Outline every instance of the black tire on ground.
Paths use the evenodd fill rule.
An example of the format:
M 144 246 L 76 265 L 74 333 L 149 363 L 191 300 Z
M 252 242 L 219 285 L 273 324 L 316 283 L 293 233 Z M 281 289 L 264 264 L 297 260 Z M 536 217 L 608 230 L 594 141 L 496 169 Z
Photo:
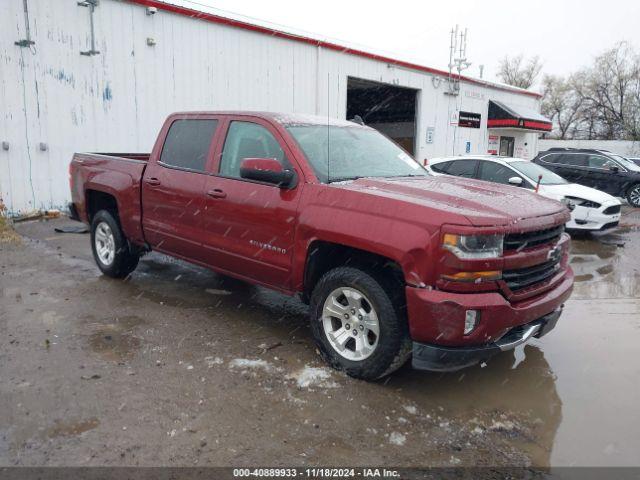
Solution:
M 326 273 L 315 286 L 311 296 L 310 307 L 310 318 L 312 334 L 323 359 L 333 368 L 343 371 L 353 377 L 366 380 L 375 380 L 391 373 L 402 366 L 410 356 L 412 344 L 408 332 L 406 317 L 401 307 L 398 293 L 388 286 L 384 288 L 383 283 L 364 271 L 353 267 L 338 267 Z M 355 361 L 344 358 L 332 346 L 326 335 L 322 319 L 325 300 L 335 290 L 342 287 L 349 287 L 357 290 L 367 297 L 377 312 L 380 333 L 375 350 L 366 359 Z
M 640 182 L 631 186 L 627 191 L 626 198 L 629 204 L 634 207 L 640 208 Z
M 91 223 L 91 244 L 94 260 L 104 275 L 115 278 L 123 278 L 129 275 L 137 266 L 140 256 L 138 252 L 133 251 L 123 233 L 118 220 L 114 214 L 106 210 L 100 210 L 94 216 Z M 104 262 L 98 254 L 96 243 L 96 231 L 101 224 L 106 224 L 113 236 L 115 251 L 113 258 L 110 262 Z

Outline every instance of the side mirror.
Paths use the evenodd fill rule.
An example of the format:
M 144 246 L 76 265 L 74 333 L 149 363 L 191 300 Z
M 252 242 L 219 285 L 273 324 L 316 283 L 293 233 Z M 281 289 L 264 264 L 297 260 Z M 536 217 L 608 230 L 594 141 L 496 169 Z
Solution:
M 508 179 L 508 183 L 512 185 L 518 186 L 522 186 L 523 184 L 523 179 L 520 177 L 515 176 Z
M 241 178 L 273 184 L 281 188 L 290 188 L 294 186 L 296 177 L 293 170 L 285 169 L 280 162 L 273 158 L 246 158 L 241 161 L 240 172 Z
M 611 164 L 607 164 L 607 169 L 612 172 L 615 173 L 619 172 L 619 167 L 616 165 Z

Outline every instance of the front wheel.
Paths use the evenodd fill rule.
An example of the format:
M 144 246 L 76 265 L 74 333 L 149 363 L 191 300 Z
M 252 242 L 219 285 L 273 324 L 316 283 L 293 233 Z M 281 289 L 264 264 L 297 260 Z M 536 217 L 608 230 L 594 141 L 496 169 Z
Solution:
M 331 367 L 344 371 L 352 377 L 368 380 L 372 380 L 385 376 L 400 367 L 409 358 L 411 351 L 411 342 L 408 335 L 406 320 L 398 305 L 394 304 L 394 295 L 372 276 L 361 270 L 350 267 L 340 267 L 330 271 L 323 276 L 313 290 L 310 305 L 312 333 L 323 358 Z
M 101 271 L 106 275 L 115 278 L 123 278 L 130 274 L 137 266 L 139 259 L 139 254 L 131 250 L 128 242 L 122 231 L 119 223 L 112 213 L 106 210 L 100 210 L 94 216 L 91 223 L 91 240 L 93 255 L 96 262 Z
M 631 186 L 628 191 L 626 196 L 628 203 L 632 206 L 637 208 L 640 207 L 640 184 L 636 184 Z

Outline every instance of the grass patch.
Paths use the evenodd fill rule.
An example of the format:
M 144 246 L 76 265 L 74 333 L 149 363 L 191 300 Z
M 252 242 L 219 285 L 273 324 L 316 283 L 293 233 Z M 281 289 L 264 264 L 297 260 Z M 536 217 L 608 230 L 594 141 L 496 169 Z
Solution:
M 15 232 L 6 216 L 6 209 L 0 200 L 0 243 L 13 243 L 17 244 L 20 243 L 20 236 Z

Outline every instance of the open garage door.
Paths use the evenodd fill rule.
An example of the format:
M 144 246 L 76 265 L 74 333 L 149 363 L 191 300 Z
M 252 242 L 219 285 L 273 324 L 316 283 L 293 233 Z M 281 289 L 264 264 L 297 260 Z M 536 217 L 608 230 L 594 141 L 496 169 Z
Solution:
M 412 155 L 415 153 L 416 125 L 416 108 L 417 90 L 408 88 L 395 86 L 352 77 L 348 77 L 347 90 L 347 119 L 351 120 L 357 116 L 361 117 L 365 124 L 382 132 L 401 146 Z

